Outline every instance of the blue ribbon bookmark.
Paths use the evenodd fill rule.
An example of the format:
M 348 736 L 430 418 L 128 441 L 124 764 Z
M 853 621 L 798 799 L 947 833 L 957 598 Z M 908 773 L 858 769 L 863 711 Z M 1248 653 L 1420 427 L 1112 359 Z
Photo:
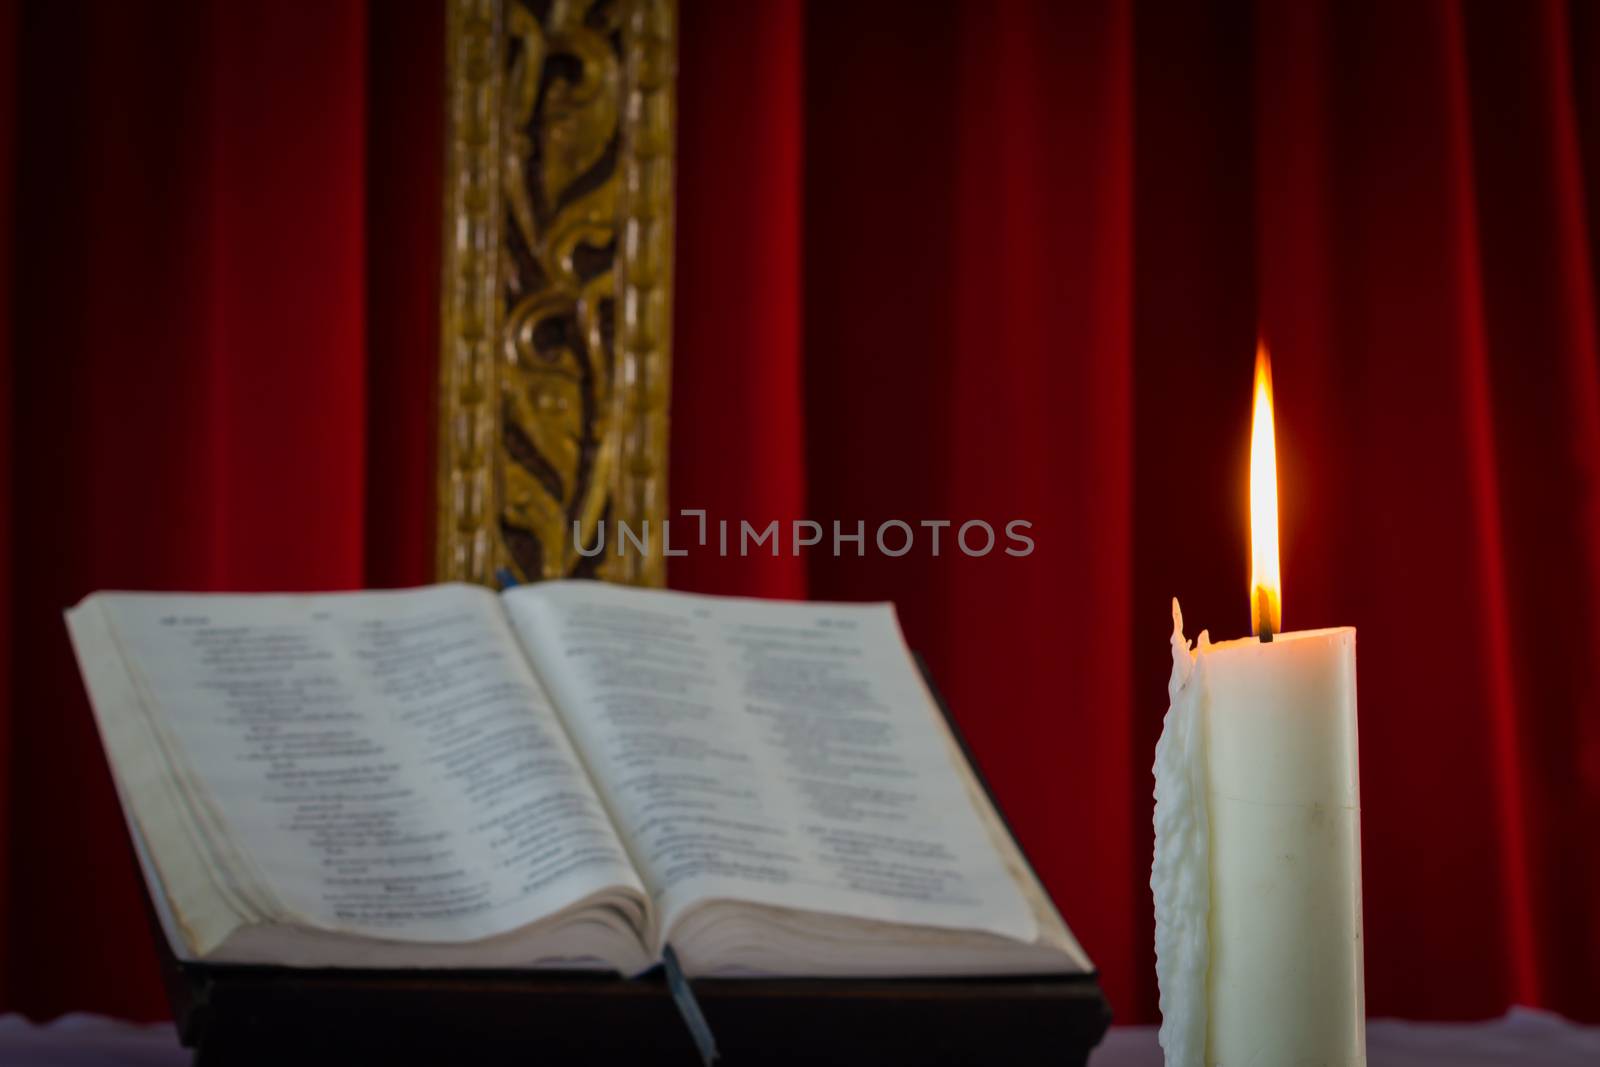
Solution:
M 696 1045 L 705 1067 L 711 1067 L 719 1058 L 714 1037 L 680 965 L 673 948 L 668 944 L 663 950 L 662 958 L 664 972 L 669 990 Z
M 516 586 L 520 584 L 511 569 L 507 567 L 499 567 L 495 573 L 495 577 L 500 583 L 502 589 L 508 589 Z

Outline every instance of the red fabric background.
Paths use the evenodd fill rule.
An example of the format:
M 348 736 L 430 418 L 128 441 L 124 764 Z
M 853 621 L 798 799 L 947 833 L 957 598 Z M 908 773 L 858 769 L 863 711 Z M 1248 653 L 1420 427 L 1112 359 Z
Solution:
M 1031 557 L 939 555 L 865 556 L 674 560 L 674 585 L 718 591 L 896 600 L 1042 876 L 1097 962 L 1121 1021 L 1154 1018 L 1148 874 L 1151 752 L 1165 706 L 1167 599 L 1179 594 L 1191 623 L 1231 637 L 1247 630 L 1245 481 L 1250 363 L 1258 331 L 1275 353 L 1287 624 L 1359 627 L 1368 995 L 1373 1013 L 1468 1018 L 1522 1001 L 1600 1020 L 1600 671 L 1600 371 L 1594 266 L 1600 242 L 1600 18 L 1588 4 L 849 4 L 683 0 L 672 500 L 733 521 L 1031 520 Z M 0 752 L 7 786 L 0 802 L 0 1005 L 42 1016 L 77 1007 L 146 1017 L 163 1013 L 118 814 L 58 615 L 92 588 L 332 588 L 426 580 L 439 198 L 439 8 L 418 0 L 377 5 L 21 4 L 0 13 L 0 357 L 0 670 Z

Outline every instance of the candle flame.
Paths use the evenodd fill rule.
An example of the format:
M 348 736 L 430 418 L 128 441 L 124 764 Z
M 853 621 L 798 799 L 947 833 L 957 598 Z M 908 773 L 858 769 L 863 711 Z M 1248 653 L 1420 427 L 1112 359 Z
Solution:
M 1255 366 L 1250 465 L 1251 562 L 1250 592 L 1252 631 L 1256 634 L 1281 632 L 1281 593 L 1277 483 L 1274 418 L 1269 354 L 1264 343 L 1259 343 Z

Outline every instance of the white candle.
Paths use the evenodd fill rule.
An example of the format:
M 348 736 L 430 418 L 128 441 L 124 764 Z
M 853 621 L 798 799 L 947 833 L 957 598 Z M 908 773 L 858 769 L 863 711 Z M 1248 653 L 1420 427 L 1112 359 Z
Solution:
M 1354 629 L 1344 628 L 1279 635 L 1270 645 L 1252 638 L 1212 645 L 1205 636 L 1189 651 L 1175 601 L 1173 701 L 1157 751 L 1157 844 L 1151 884 L 1156 898 L 1158 971 L 1162 1001 L 1162 1042 L 1169 1066 L 1274 1064 L 1337 1067 L 1365 1064 Z
M 1168 1067 L 1232 1067 L 1250 1064 L 1303 1067 L 1357 1067 L 1365 1064 L 1358 770 L 1354 629 L 1345 628 L 1278 634 L 1281 600 L 1277 573 L 1276 506 L 1262 507 L 1257 486 L 1265 353 L 1257 372 L 1257 442 L 1252 446 L 1253 616 L 1268 640 L 1250 638 L 1213 645 L 1204 631 L 1192 651 L 1183 635 L 1180 607 L 1173 601 L 1171 704 L 1156 751 L 1155 859 L 1152 870 L 1162 1020 L 1160 1038 Z M 1270 382 L 1266 388 L 1266 449 L 1271 449 Z

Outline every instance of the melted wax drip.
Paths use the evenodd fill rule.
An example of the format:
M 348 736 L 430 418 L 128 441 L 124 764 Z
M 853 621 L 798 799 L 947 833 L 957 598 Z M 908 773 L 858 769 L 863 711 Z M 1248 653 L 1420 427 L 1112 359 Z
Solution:
M 1158 1035 L 1167 1067 L 1203 1067 L 1206 1043 L 1209 887 L 1208 823 L 1205 768 L 1199 704 L 1204 685 L 1195 675 L 1204 670 L 1203 660 L 1192 652 L 1183 635 L 1181 609 L 1173 598 L 1173 671 L 1169 685 L 1170 704 L 1156 748 L 1154 829 L 1155 847 L 1151 881 L 1155 910 L 1155 952 L 1162 1019 Z M 1207 631 L 1199 636 L 1200 650 L 1210 646 Z

